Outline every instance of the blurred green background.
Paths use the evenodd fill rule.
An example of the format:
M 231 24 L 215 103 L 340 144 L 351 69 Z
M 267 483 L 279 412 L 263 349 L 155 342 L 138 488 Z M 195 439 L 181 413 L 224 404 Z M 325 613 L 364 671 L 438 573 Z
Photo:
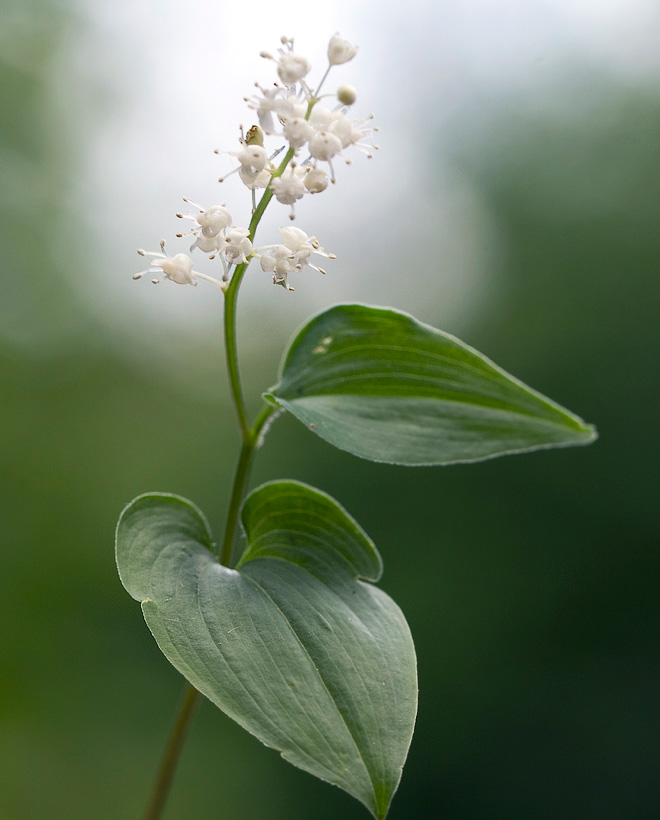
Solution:
M 528 94 L 474 88 L 469 104 L 444 112 L 420 92 L 407 101 L 416 148 L 425 159 L 400 186 L 401 211 L 413 209 L 422 179 L 425 221 L 411 250 L 394 249 L 395 269 L 382 269 L 391 251 L 381 247 L 362 287 L 383 298 L 378 282 L 391 282 L 393 304 L 460 336 L 517 376 L 597 425 L 601 439 L 592 447 L 500 459 L 476 465 L 415 470 L 372 464 L 335 451 L 290 419 L 278 420 L 257 459 L 251 486 L 276 478 L 297 478 L 328 491 L 352 513 L 376 542 L 385 560 L 384 588 L 404 609 L 417 644 L 421 705 L 410 757 L 389 817 L 461 820 L 641 820 L 660 817 L 658 550 L 658 262 L 660 251 L 660 82 L 613 75 L 588 59 Z M 238 447 L 221 354 L 219 307 L 205 291 L 205 319 L 195 324 L 201 289 L 184 289 L 188 315 L 150 319 L 146 311 L 175 311 L 183 290 L 129 282 L 134 257 L 108 254 L 106 240 L 133 250 L 120 221 L 99 227 L 80 192 L 81 154 L 90 157 L 66 94 L 53 95 L 53 75 L 95 24 L 80 8 L 36 2 L 11 18 L 0 39 L 2 296 L 0 300 L 1 456 L 0 534 L 0 820 L 139 818 L 182 688 L 182 680 L 160 653 L 116 574 L 112 546 L 115 521 L 124 504 L 141 491 L 166 490 L 190 497 L 220 531 Z M 192 728 L 165 817 L 213 820 L 367 817 L 362 807 L 340 792 L 292 768 L 205 702 Z M 306 313 L 355 295 L 334 289 L 329 273 L 312 303 L 293 303 L 261 280 L 255 308 L 242 303 L 245 387 L 254 404 L 261 390 L 273 383 L 282 346 Z M 463 259 L 477 255 L 487 273 L 472 301 L 458 294 L 449 306 L 433 285 L 446 259 L 431 241 L 460 192 L 468 189 L 483 228 L 461 233 Z M 86 83 L 83 60 L 77 70 L 88 134 L 107 127 L 125 102 L 107 83 Z M 124 308 L 100 278 L 139 290 L 142 311 Z M 398 213 L 383 227 L 376 196 L 372 204 L 382 237 L 407 225 Z M 349 228 L 340 220 L 343 191 L 336 192 L 334 246 Z M 362 276 L 347 254 L 338 282 Z M 97 203 L 116 194 L 94 187 Z M 250 81 L 222 93 L 241 96 Z M 372 184 L 387 187 L 370 166 Z

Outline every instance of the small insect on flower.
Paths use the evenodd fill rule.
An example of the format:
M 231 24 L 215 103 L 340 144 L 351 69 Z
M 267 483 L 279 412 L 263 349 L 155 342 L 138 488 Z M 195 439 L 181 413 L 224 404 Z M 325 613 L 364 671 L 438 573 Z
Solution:
M 247 146 L 253 145 L 257 145 L 263 147 L 264 141 L 264 133 L 262 129 L 257 125 L 253 125 L 248 131 L 245 138 L 245 142 Z

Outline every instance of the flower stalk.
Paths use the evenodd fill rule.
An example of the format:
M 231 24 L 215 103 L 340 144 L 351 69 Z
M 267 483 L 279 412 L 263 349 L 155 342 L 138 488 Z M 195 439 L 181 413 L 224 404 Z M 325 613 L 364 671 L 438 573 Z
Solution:
M 229 568 L 237 562 L 234 553 L 240 511 L 254 455 L 278 409 L 265 401 L 251 425 L 248 416 L 240 376 L 237 337 L 237 305 L 239 289 L 252 258 L 260 259 L 262 270 L 272 274 L 273 282 L 293 292 L 287 276 L 306 267 L 326 273 L 308 261 L 312 253 L 334 259 L 334 255 L 325 253 L 317 240 L 300 229 L 290 227 L 279 230 L 285 244 L 267 245 L 260 249 L 254 247 L 256 233 L 263 214 L 273 198 L 290 208 L 290 220 L 295 219 L 295 204 L 305 196 L 321 193 L 328 188 L 328 173 L 319 165 L 326 162 L 335 182 L 332 159 L 363 138 L 364 131 L 359 122 L 349 120 L 346 113 L 357 97 L 352 87 L 341 86 L 334 111 L 320 106 L 319 87 L 326 82 L 331 67 L 350 61 L 357 50 L 336 35 L 330 40 L 327 69 L 314 93 L 305 78 L 312 67 L 307 59 L 295 53 L 293 40 L 282 38 L 277 57 L 262 51 L 262 56 L 275 62 L 280 82 L 266 90 L 257 85 L 261 94 L 246 100 L 260 121 L 245 134 L 241 126 L 241 152 L 224 154 L 239 161 L 234 171 L 251 193 L 252 213 L 248 228 L 234 225 L 230 211 L 222 204 L 205 208 L 184 196 L 184 200 L 197 210 L 175 215 L 193 221 L 192 229 L 177 234 L 178 238 L 195 237 L 190 249 L 220 260 L 222 268 L 220 278 L 195 270 L 190 256 L 182 252 L 170 257 L 162 240 L 159 252 L 138 251 L 139 255 L 151 257 L 148 268 L 134 275 L 136 280 L 148 273 L 161 275 L 151 281 L 195 285 L 201 280 L 217 285 L 224 293 L 224 343 L 229 384 L 241 438 L 241 448 L 233 480 L 219 561 Z M 165 750 L 144 820 L 160 820 L 181 750 L 200 694 L 193 685 L 188 686 Z M 276 167 L 272 161 L 285 149 L 281 146 L 269 155 L 263 145 L 264 137 L 274 135 L 288 144 L 283 158 Z M 257 204 L 256 188 L 264 189 Z

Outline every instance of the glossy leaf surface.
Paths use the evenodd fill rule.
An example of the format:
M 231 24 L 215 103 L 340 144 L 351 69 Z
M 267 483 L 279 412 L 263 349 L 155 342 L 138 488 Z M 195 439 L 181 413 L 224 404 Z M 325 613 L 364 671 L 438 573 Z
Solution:
M 576 416 L 514 378 L 477 351 L 452 336 L 415 320 L 412 316 L 390 309 L 353 305 L 338 305 L 317 316 L 299 331 L 285 354 L 278 384 L 265 395 L 266 399 L 288 410 L 313 431 L 335 446 L 367 459 L 407 465 L 426 465 L 476 461 L 500 455 L 553 447 L 587 444 L 597 436 L 593 428 Z
M 233 719 L 296 766 L 341 787 L 365 804 L 375 817 L 384 817 L 398 783 L 411 739 L 416 711 L 416 662 L 410 631 L 398 606 L 382 591 L 361 579 L 377 581 L 383 568 L 377 550 L 352 518 L 327 495 L 297 482 L 274 482 L 255 490 L 245 502 L 242 515 L 248 546 L 235 570 L 220 565 L 212 551 L 210 531 L 201 513 L 190 502 L 176 496 L 151 494 L 138 497 L 123 511 L 117 530 L 117 564 L 126 590 L 142 604 L 145 619 L 163 653 L 191 683 Z

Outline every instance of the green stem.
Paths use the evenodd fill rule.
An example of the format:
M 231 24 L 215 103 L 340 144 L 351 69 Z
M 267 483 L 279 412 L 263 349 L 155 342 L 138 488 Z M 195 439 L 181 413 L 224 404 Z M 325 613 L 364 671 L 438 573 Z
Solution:
M 149 803 L 144 816 L 144 820 L 159 820 L 170 788 L 177 762 L 191 722 L 200 693 L 193 686 L 189 684 L 186 689 L 181 706 L 170 735 L 160 764 L 157 777 Z
M 258 442 L 264 424 L 275 410 L 269 406 L 263 407 L 252 428 L 249 426 L 239 373 L 236 321 L 238 292 L 248 264 L 237 265 L 225 294 L 224 330 L 226 358 L 232 398 L 236 409 L 242 440 L 241 450 L 233 484 L 220 559 L 221 564 L 230 566 L 240 506 L 247 483 L 253 454 Z M 265 190 L 252 216 L 249 227 L 251 241 L 254 241 L 258 225 L 273 195 L 270 185 Z M 280 165 L 274 170 L 271 179 L 280 177 L 294 156 L 294 149 L 290 148 L 286 153 Z M 309 103 L 307 117 L 311 112 L 313 104 Z
M 263 429 L 267 421 L 277 411 L 274 406 L 264 404 L 254 423 L 253 427 L 249 430 L 243 441 L 234 478 L 220 559 L 220 563 L 226 566 L 232 566 L 232 553 L 235 540 L 239 513 L 241 504 L 249 476 L 254 452 L 260 442 Z
M 236 324 L 236 312 L 238 292 L 238 286 L 232 287 L 236 279 L 239 284 L 247 268 L 247 264 L 240 264 L 236 269 L 225 295 L 224 316 L 224 332 L 226 359 L 232 398 L 236 409 L 241 435 L 245 441 L 249 433 L 249 425 L 243 396 L 238 363 L 238 358 Z
M 226 358 L 232 396 L 236 409 L 241 433 L 244 443 L 249 436 L 249 428 L 239 372 L 236 324 L 237 301 L 239 289 L 249 263 L 237 265 L 225 294 L 224 330 Z M 267 186 L 252 216 L 249 227 L 251 241 L 254 242 L 257 228 L 265 210 L 273 196 L 272 190 Z M 273 173 L 271 179 L 281 176 L 294 155 L 294 150 L 290 148 L 280 164 Z
M 225 293 L 224 320 L 224 334 L 227 366 L 232 399 L 236 409 L 242 440 L 241 450 L 234 478 L 220 559 L 221 564 L 231 567 L 233 550 L 241 502 L 246 488 L 255 449 L 259 446 L 265 426 L 277 409 L 273 406 L 264 404 L 250 428 L 243 395 L 239 371 L 236 324 L 237 302 L 239 288 L 248 266 L 245 262 L 237 266 Z M 200 692 L 189 684 L 160 764 L 157 779 L 143 820 L 160 820 L 178 760 Z M 252 216 L 249 227 L 251 241 L 254 242 L 257 227 L 273 195 L 272 190 L 267 186 Z M 294 155 L 294 150 L 290 148 L 270 179 L 281 176 Z M 308 119 L 316 100 L 311 100 L 305 118 Z

